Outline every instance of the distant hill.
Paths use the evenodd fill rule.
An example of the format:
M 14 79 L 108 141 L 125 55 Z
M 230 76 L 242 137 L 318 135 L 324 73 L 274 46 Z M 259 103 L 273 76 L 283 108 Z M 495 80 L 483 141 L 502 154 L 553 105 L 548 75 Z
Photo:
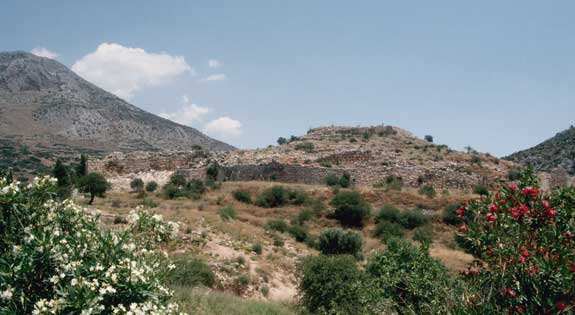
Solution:
M 526 165 L 532 165 L 536 170 L 543 171 L 549 171 L 558 168 L 563 168 L 569 175 L 575 175 L 575 129 L 572 125 L 570 128 L 559 133 L 553 137 L 531 148 L 511 154 L 506 159 Z
M 41 57 L 25 52 L 0 52 L 0 167 L 12 165 L 24 169 L 35 169 L 54 156 L 69 156 L 84 152 L 97 155 L 102 155 L 111 152 L 186 150 L 199 146 L 211 151 L 223 151 L 234 150 L 232 146 L 206 136 L 196 129 L 170 121 L 145 111 L 88 82 L 57 61 Z
M 151 152 L 147 153 L 112 154 L 103 159 L 89 161 L 89 167 L 105 174 L 110 178 L 117 178 L 120 186 L 126 188 L 129 181 L 124 180 L 127 174 L 142 174 L 152 170 L 167 172 L 177 170 L 191 177 L 206 175 L 206 166 L 214 163 L 220 167 L 220 179 L 226 181 L 268 180 L 282 182 L 323 185 L 328 177 L 350 175 L 353 182 L 359 186 L 389 187 L 408 186 L 414 188 L 430 185 L 437 189 L 437 193 L 444 193 L 443 189 L 461 189 L 470 191 L 480 185 L 493 186 L 497 179 L 506 177 L 510 169 L 514 168 L 514 163 L 501 160 L 491 155 L 476 152 L 468 153 L 451 150 L 448 146 L 437 144 L 416 137 L 409 132 L 397 127 L 380 125 L 368 127 L 329 126 L 310 129 L 307 134 L 278 139 L 281 145 L 251 150 L 238 150 L 220 153 L 198 154 L 180 152 L 164 153 Z M 156 178 L 160 184 L 164 179 Z M 158 175 L 147 173 L 151 177 Z

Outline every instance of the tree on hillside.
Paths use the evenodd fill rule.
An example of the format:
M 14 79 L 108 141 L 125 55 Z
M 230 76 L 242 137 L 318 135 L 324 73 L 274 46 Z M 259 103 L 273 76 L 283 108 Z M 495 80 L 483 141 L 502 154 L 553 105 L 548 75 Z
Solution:
M 283 145 L 288 143 L 288 140 L 287 139 L 283 137 L 279 137 L 277 140 L 278 145 Z
M 138 192 L 142 192 L 144 189 L 144 183 L 142 179 L 140 178 L 135 178 L 130 182 L 130 186 L 133 191 Z
M 52 175 L 58 180 L 57 185 L 57 190 L 58 196 L 62 198 L 68 198 L 71 194 L 72 185 L 71 178 L 69 172 L 68 167 L 64 165 L 60 159 L 58 159 L 55 164 L 52 171 Z
M 425 135 L 424 139 L 428 142 L 433 143 L 434 139 L 433 136 L 429 135 Z
M 93 172 L 79 179 L 79 190 L 84 193 L 90 193 L 90 199 L 88 204 L 92 204 L 96 196 L 100 197 L 104 197 L 105 192 L 110 188 L 110 185 L 102 174 Z
M 78 177 L 82 177 L 87 175 L 87 158 L 83 153 L 80 157 L 80 161 L 75 170 L 76 172 L 76 176 Z

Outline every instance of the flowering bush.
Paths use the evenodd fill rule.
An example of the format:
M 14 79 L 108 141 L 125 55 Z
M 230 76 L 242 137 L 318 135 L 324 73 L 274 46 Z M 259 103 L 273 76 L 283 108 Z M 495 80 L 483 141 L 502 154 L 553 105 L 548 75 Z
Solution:
M 55 179 L 44 177 L 25 187 L 16 182 L 10 183 L 0 178 L 0 314 L 153 314 L 170 315 L 179 313 L 177 305 L 167 304 L 171 292 L 161 284 L 170 266 L 164 256 L 153 250 L 149 241 L 144 249 L 134 239 L 133 231 L 144 231 L 142 216 L 148 219 L 147 214 L 131 215 L 131 227 L 123 231 L 109 231 L 100 228 L 97 215 L 87 213 L 68 200 L 63 202 L 54 201 Z M 166 231 L 167 235 L 173 235 L 173 230 Z
M 456 210 L 457 215 L 463 220 L 468 212 L 473 212 L 474 220 L 459 227 L 458 242 L 478 259 L 465 274 L 475 290 L 468 295 L 467 300 L 468 305 L 467 312 L 473 314 L 501 313 L 522 314 L 544 314 L 571 313 L 575 309 L 575 189 L 571 187 L 561 188 L 548 196 L 539 191 L 537 179 L 529 169 L 521 174 L 518 182 L 512 182 L 501 187 L 498 193 L 472 201 Z

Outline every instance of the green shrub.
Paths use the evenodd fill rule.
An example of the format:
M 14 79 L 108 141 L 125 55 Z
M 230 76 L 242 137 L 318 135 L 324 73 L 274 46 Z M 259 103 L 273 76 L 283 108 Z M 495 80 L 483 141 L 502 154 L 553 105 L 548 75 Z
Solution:
M 141 205 L 142 205 L 149 208 L 154 208 L 158 207 L 159 204 L 155 201 L 152 199 L 146 198 L 142 200 Z
M 252 203 L 251 194 L 249 190 L 243 189 L 238 189 L 233 192 L 233 196 L 235 200 L 236 200 L 243 203 L 250 204 Z
M 489 193 L 488 189 L 485 185 L 477 184 L 479 185 L 475 185 L 473 189 L 473 193 L 484 196 L 487 196 Z
M 401 213 L 398 219 L 398 223 L 402 225 L 402 226 L 406 228 L 411 229 L 421 226 L 427 223 L 427 217 L 422 213 L 424 212 L 420 209 L 412 209 L 414 210 L 405 211 Z
M 477 155 L 473 155 L 471 159 L 471 163 L 474 164 L 481 165 L 482 161 L 480 157 Z
M 253 244 L 252 249 L 252 251 L 258 255 L 261 255 L 263 251 L 263 246 L 262 244 L 258 242 L 258 243 Z
M 428 142 L 431 143 L 433 143 L 434 139 L 433 136 L 429 135 L 425 135 L 424 139 Z
M 286 232 L 288 229 L 288 225 L 286 221 L 277 219 L 275 220 L 268 220 L 265 225 L 265 227 L 267 230 L 276 231 L 282 233 Z
M 223 207 L 218 210 L 218 213 L 220 217 L 223 221 L 228 221 L 232 220 L 236 218 L 236 213 L 235 209 L 231 206 L 225 206 L 227 207 Z
M 169 184 L 164 185 L 163 190 L 162 188 L 164 196 L 168 199 L 173 199 L 184 196 L 180 188 L 178 188 L 178 186 L 172 183 L 167 183 Z
M 339 185 L 343 188 L 347 188 L 351 186 L 351 176 L 349 173 L 345 172 L 341 177 L 339 181 Z
M 169 183 L 174 185 L 179 188 L 181 188 L 185 186 L 187 182 L 186 177 L 182 174 L 175 173 L 170 176 Z
M 273 239 L 273 245 L 277 247 L 282 247 L 284 246 L 284 242 L 283 238 L 282 238 L 278 236 L 274 236 Z
M 357 191 L 344 191 L 336 194 L 330 204 L 335 207 L 333 218 L 337 219 L 343 226 L 358 227 L 362 227 L 369 218 L 371 213 L 371 207 L 361 196 Z
M 163 241 L 162 229 L 168 236 L 177 234 L 178 225 L 161 221 L 159 217 L 145 216 L 146 224 L 142 224 L 140 212 L 130 213 L 128 226 L 122 229 L 103 228 L 98 216 L 93 215 L 69 201 L 60 202 L 53 199 L 57 188 L 52 178 L 42 177 L 27 186 L 18 187 L 18 183 L 7 184 L 5 180 L 0 179 L 0 264 L 0 314 L 34 314 L 43 309 L 41 314 L 79 314 L 88 309 L 97 310 L 100 306 L 110 314 L 121 305 L 131 306 L 133 313 L 148 313 L 143 309 L 155 309 L 156 314 L 169 315 L 179 314 L 178 309 L 167 306 L 170 296 L 161 284 L 170 264 L 163 255 L 156 254 L 159 247 L 157 240 Z M 136 280 L 133 275 L 136 270 L 139 275 Z M 97 282 L 97 290 L 90 289 Z
M 218 169 L 217 165 L 211 164 L 206 170 L 206 177 L 211 180 L 216 181 L 219 173 L 219 169 Z
M 298 225 L 291 225 L 288 229 L 288 231 L 297 242 L 305 242 L 308 237 L 308 233 L 304 226 Z
M 240 295 L 243 294 L 248 287 L 251 282 L 250 276 L 247 274 L 241 274 L 233 280 L 233 288 L 236 294 Z
M 318 238 L 318 243 L 317 245 L 320 252 L 325 255 L 335 255 L 348 254 L 358 258 L 362 258 L 362 239 L 360 234 L 352 231 L 347 232 L 337 229 L 327 229 L 323 231 Z
M 436 196 L 437 193 L 436 192 L 433 186 L 429 185 L 422 185 L 419 189 L 419 194 L 427 196 L 428 198 L 432 198 Z
M 189 255 L 181 255 L 175 257 L 173 261 L 175 267 L 168 276 L 167 282 L 171 285 L 177 285 L 191 287 L 199 286 L 212 287 L 215 282 L 215 274 L 203 260 Z
M 302 225 L 313 218 L 314 214 L 314 213 L 311 209 L 305 208 L 299 211 L 297 216 L 291 221 L 293 221 L 292 223 L 296 225 Z
M 404 228 L 400 224 L 388 221 L 380 221 L 375 227 L 373 234 L 385 243 L 390 239 L 395 237 L 402 238 L 404 234 Z
M 464 303 L 460 301 L 454 301 L 451 293 L 454 285 L 447 271 L 440 262 L 430 257 L 425 246 L 419 249 L 413 246 L 409 241 L 391 238 L 387 243 L 387 250 L 372 256 L 366 268 L 366 272 L 370 279 L 370 289 L 372 293 L 373 302 L 389 301 L 388 313 L 405 314 L 450 314 L 454 304 Z
M 207 191 L 205 184 L 201 180 L 195 179 L 193 179 L 186 183 L 185 194 L 190 197 L 197 199 L 203 194 Z
M 339 185 L 339 183 L 340 179 L 338 175 L 334 174 L 329 174 L 324 177 L 324 182 L 325 182 L 327 186 L 334 186 Z
M 384 186 L 386 190 L 394 190 L 401 191 L 403 187 L 403 178 L 399 176 L 390 175 L 386 177 L 385 186 Z
M 418 227 L 414 230 L 413 239 L 423 244 L 432 244 L 434 235 L 432 227 L 428 226 L 421 226 L 419 227 Z
M 383 221 L 387 221 L 396 222 L 398 221 L 401 213 L 400 209 L 394 206 L 386 204 L 382 208 L 379 212 L 376 217 L 376 223 Z
M 158 186 L 157 182 L 153 181 L 151 181 L 146 184 L 145 189 L 148 192 L 155 192 L 157 190 Z
M 257 197 L 256 201 L 256 205 L 261 207 L 268 208 L 280 207 L 287 204 L 288 198 L 288 191 L 282 186 L 273 186 L 273 187 L 266 189 Z
M 321 255 L 316 257 L 306 257 L 298 267 L 300 304 L 311 314 L 362 314 L 365 308 L 363 295 L 364 293 L 361 287 L 362 276 L 355 263 L 355 259 L 351 256 L 325 256 Z
M 133 178 L 130 183 L 130 188 L 133 190 L 131 191 L 140 192 L 144 190 L 144 183 L 142 179 L 140 178 Z
M 288 189 L 287 192 L 288 203 L 294 205 L 303 205 L 308 199 L 308 194 L 304 191 L 300 189 Z

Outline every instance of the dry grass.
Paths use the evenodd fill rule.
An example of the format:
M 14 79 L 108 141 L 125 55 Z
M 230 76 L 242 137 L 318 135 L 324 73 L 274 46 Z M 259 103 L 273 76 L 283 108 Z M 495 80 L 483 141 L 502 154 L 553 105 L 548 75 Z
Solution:
M 182 222 L 187 239 L 202 237 L 199 242 L 184 241 L 169 249 L 175 252 L 191 252 L 203 257 L 216 269 L 222 289 L 229 288 L 227 281 L 241 273 L 247 272 L 253 280 L 253 288 L 246 296 L 264 297 L 258 290 L 263 284 L 269 287 L 271 299 L 291 299 L 295 293 L 295 268 L 300 257 L 318 253 L 302 243 L 296 243 L 289 234 L 272 233 L 264 229 L 265 222 L 272 219 L 282 219 L 289 222 L 304 206 L 287 206 L 279 208 L 268 209 L 236 201 L 233 197 L 233 192 L 238 189 L 247 189 L 255 196 L 261 191 L 279 183 L 259 182 L 224 182 L 219 189 L 207 192 L 200 200 L 185 199 L 167 200 L 160 195 L 148 193 L 146 197 L 159 205 L 152 210 L 161 214 L 167 219 Z M 363 188 L 359 190 L 373 206 L 376 213 L 382 205 L 388 203 L 403 209 L 410 209 L 418 207 L 436 211 L 437 215 L 449 203 L 473 197 L 468 195 L 439 196 L 431 199 L 420 195 L 414 190 L 398 191 L 387 191 Z M 450 271 L 457 272 L 466 267 L 473 257 L 457 250 L 453 240 L 454 228 L 434 220 L 433 226 L 434 244 L 430 251 L 432 256 L 441 260 Z M 106 198 L 97 198 L 91 208 L 96 208 L 110 214 L 112 218 L 117 215 L 124 216 L 133 208 L 144 201 L 135 194 L 123 192 L 109 192 Z M 386 249 L 381 241 L 372 237 L 374 225 L 372 221 L 361 231 L 364 241 L 364 256 L 368 257 L 373 251 L 380 251 Z M 332 190 L 324 186 L 279 184 L 287 187 L 302 189 L 315 198 L 323 200 L 326 207 L 333 196 Z M 309 233 L 316 236 L 324 229 L 330 227 L 339 227 L 337 222 L 324 216 L 313 218 L 306 223 Z M 234 207 L 237 215 L 235 220 L 222 221 L 217 210 L 225 206 Z M 246 267 L 237 267 L 232 261 L 239 256 L 245 256 Z M 252 246 L 258 242 L 263 248 L 263 252 L 260 256 L 252 252 Z M 274 246 L 274 237 L 280 236 L 286 242 L 282 247 Z M 210 297 L 204 295 L 197 303 L 207 302 Z M 410 238 L 412 233 L 408 231 L 405 236 Z

